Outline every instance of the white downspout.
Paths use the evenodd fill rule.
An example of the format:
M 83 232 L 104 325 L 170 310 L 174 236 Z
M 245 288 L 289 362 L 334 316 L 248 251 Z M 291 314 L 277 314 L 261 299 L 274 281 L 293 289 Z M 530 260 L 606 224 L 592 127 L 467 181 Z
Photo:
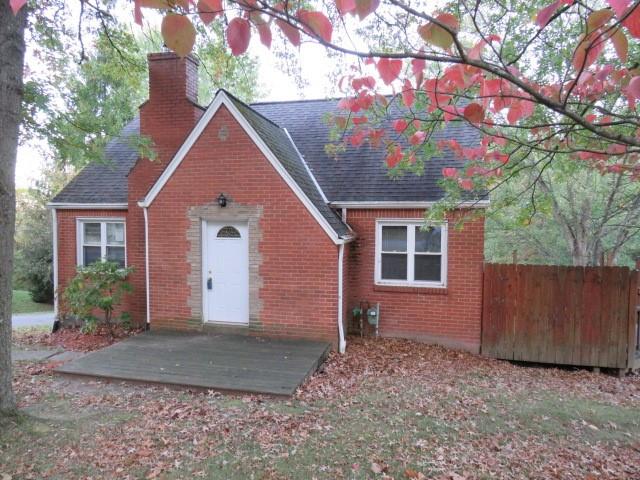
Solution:
M 54 318 L 57 319 L 59 311 L 58 302 L 58 245 L 57 212 L 55 208 L 51 209 L 52 215 L 52 239 L 53 261 L 53 284 L 54 306 Z
M 146 302 L 146 326 L 148 330 L 150 326 L 150 301 L 149 278 L 149 256 L 148 215 L 148 207 L 143 207 L 144 216 L 145 238 L 145 280 Z
M 339 353 L 345 353 L 346 347 L 346 342 L 344 333 L 343 318 L 343 269 L 344 247 L 344 243 L 339 244 L 338 269 L 338 321 L 339 343 Z

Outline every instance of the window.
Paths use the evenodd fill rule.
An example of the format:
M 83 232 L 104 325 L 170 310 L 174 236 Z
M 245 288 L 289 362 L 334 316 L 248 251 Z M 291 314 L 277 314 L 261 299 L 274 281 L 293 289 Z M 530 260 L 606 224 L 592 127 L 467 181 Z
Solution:
M 125 224 L 123 220 L 119 219 L 80 219 L 78 222 L 78 265 L 86 266 L 97 261 L 109 261 L 117 263 L 122 267 L 126 266 L 125 233 Z
M 446 260 L 447 224 L 436 224 L 429 226 L 425 226 L 423 221 L 386 220 L 377 222 L 376 235 L 376 257 L 375 280 L 377 284 L 386 285 L 403 285 L 433 287 L 444 287 L 446 283 Z
M 219 230 L 217 234 L 217 238 L 241 238 L 241 236 L 239 232 L 235 227 L 231 226 L 224 226 Z

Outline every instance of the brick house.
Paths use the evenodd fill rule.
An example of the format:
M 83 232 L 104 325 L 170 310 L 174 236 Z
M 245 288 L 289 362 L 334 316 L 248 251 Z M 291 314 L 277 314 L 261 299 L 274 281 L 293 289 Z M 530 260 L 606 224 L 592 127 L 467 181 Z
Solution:
M 140 107 L 139 115 L 105 149 L 106 164 L 89 164 L 50 203 L 54 221 L 54 283 L 60 292 L 75 273 L 76 266 L 105 258 L 135 267 L 131 280 L 135 290 L 124 307 L 136 322 L 146 322 L 148 328 L 199 329 L 227 326 L 257 334 L 328 339 L 342 350 L 345 346 L 345 324 L 359 302 L 380 303 L 380 335 L 408 337 L 478 352 L 480 339 L 484 221 L 481 215 L 458 230 L 449 225 L 468 208 L 485 208 L 486 201 L 466 202 L 445 222 L 423 231 L 423 211 L 443 196 L 438 184 L 442 167 L 461 165 L 451 151 L 427 164 L 424 174 L 390 178 L 384 165 L 385 150 L 368 147 L 349 148 L 335 160 L 324 152 L 329 130 L 322 117 L 336 110 L 336 100 L 319 100 L 245 104 L 221 89 L 206 109 L 197 104 L 197 62 L 191 57 L 181 59 L 169 53 L 149 54 L 149 100 Z M 477 139 L 469 127 L 451 124 L 436 135 L 470 145 Z M 157 160 L 140 159 L 129 138 L 136 135 L 149 136 L 155 144 Z

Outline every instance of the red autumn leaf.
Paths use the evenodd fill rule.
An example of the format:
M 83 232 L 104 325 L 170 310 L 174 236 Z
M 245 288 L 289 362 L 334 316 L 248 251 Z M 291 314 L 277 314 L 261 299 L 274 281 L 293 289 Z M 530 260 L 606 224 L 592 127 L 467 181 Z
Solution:
M 375 79 L 371 76 L 365 76 L 367 77 L 354 78 L 351 83 L 353 89 L 357 92 L 365 87 L 371 90 L 375 87 Z
M 17 15 L 21 8 L 26 4 L 26 0 L 10 0 L 10 2 L 9 3 L 14 15 Z
M 345 14 L 354 12 L 356 9 L 356 0 L 335 0 L 336 7 L 341 16 L 344 16 Z
M 610 6 L 613 10 L 618 18 L 621 18 L 626 10 L 628 6 L 629 2 L 629 0 L 608 0 L 608 2 Z
M 622 23 L 629 31 L 634 38 L 640 38 L 640 4 L 636 3 L 633 10 L 625 19 Z
M 397 144 L 387 156 L 386 159 L 386 163 L 389 168 L 393 168 L 401 162 L 403 158 L 403 153 L 401 148 Z
M 134 21 L 137 25 L 142 26 L 142 20 L 143 18 L 141 9 L 140 0 L 134 0 Z
M 402 61 L 398 59 L 382 58 L 377 62 L 377 69 L 384 83 L 388 85 L 398 78 L 402 68 Z
M 485 46 L 489 45 L 492 41 L 501 42 L 501 37 L 497 35 L 493 34 L 484 39 L 480 40 L 473 48 L 469 50 L 468 55 L 470 59 L 479 59 L 483 50 Z
M 356 5 L 355 10 L 360 20 L 362 20 L 372 13 L 378 8 L 380 0 L 355 0 Z
M 300 32 L 296 28 L 292 26 L 288 23 L 280 19 L 276 19 L 276 23 L 277 25 L 289 41 L 295 46 L 300 46 L 301 41 L 300 38 Z
M 369 121 L 368 120 L 367 116 L 361 116 L 359 117 L 354 117 L 353 120 L 354 125 L 360 125 L 365 124 Z
M 414 76 L 417 77 L 423 73 L 426 67 L 426 61 L 423 59 L 419 59 L 415 58 L 411 60 L 412 71 Z
M 165 45 L 181 57 L 185 57 L 191 52 L 196 40 L 196 31 L 192 23 L 186 16 L 170 13 L 168 13 L 163 19 L 161 27 L 161 32 Z
M 366 134 L 366 130 L 361 130 L 351 135 L 350 140 L 351 145 L 355 147 L 359 147 L 364 142 Z
M 223 11 L 222 0 L 198 0 L 197 9 L 199 13 L 200 18 L 205 25 L 207 25 L 213 21 L 217 16 L 222 15 Z
M 613 12 L 608 9 L 601 9 L 591 13 L 587 18 L 587 34 L 598 29 L 601 27 L 613 17 Z
M 442 173 L 443 177 L 448 178 L 456 178 L 458 175 L 458 171 L 456 168 L 452 167 L 445 167 L 447 168 L 443 168 Z
M 423 143 L 426 137 L 427 133 L 423 131 L 419 131 L 415 133 L 409 138 L 409 140 L 410 144 L 415 146 Z
M 461 188 L 468 191 L 473 189 L 473 182 L 471 179 L 465 178 L 463 179 L 458 179 L 458 182 Z
M 464 108 L 463 115 L 469 122 L 474 123 L 480 123 L 484 120 L 485 114 L 485 109 L 479 104 L 474 102 L 469 104 Z
M 604 47 L 604 43 L 600 38 L 597 31 L 595 31 L 585 36 L 581 35 L 581 39 L 574 53 L 573 60 L 573 65 L 576 70 L 579 71 L 586 69 L 594 63 Z
M 376 130 L 370 131 L 369 136 L 369 141 L 371 145 L 375 148 L 379 147 L 383 138 L 384 138 L 385 134 L 385 130 L 383 129 L 380 129 Z
M 630 81 L 627 88 L 627 92 L 632 95 L 635 99 L 640 99 L 640 76 L 634 76 Z
M 393 122 L 393 126 L 394 130 L 398 133 L 403 133 L 406 129 L 408 125 L 406 120 L 402 119 L 398 119 Z
M 411 83 L 408 79 L 405 79 L 402 91 L 402 96 L 403 102 L 406 107 L 411 107 L 415 100 L 415 96 L 414 89 Z
M 305 30 L 309 33 L 320 38 L 327 43 L 331 42 L 332 34 L 332 25 L 328 18 L 321 12 L 317 12 L 302 10 L 300 10 L 297 15 L 300 21 L 302 21 L 305 25 Z
M 617 55 L 621 62 L 626 62 L 628 55 L 628 40 L 625 34 L 620 28 L 616 28 L 611 36 L 611 40 L 614 46 Z
M 257 29 L 259 34 L 260 40 L 262 44 L 269 48 L 271 47 L 272 39 L 272 35 L 271 31 L 270 24 L 265 22 L 257 25 Z
M 450 48 L 454 41 L 453 36 L 446 29 L 435 23 L 431 22 L 418 27 L 418 32 L 425 42 L 436 46 L 446 50 Z M 459 21 L 454 15 L 447 13 L 441 13 L 434 18 L 438 21 L 446 26 L 456 34 L 459 29 Z
M 233 55 L 237 56 L 245 53 L 249 45 L 251 34 L 251 28 L 249 23 L 245 18 L 237 17 L 230 21 L 226 33 L 227 41 Z
M 551 18 L 555 13 L 561 5 L 570 5 L 574 3 L 574 0 L 557 0 L 539 11 L 536 18 L 536 23 L 540 28 L 544 28 L 549 22 Z

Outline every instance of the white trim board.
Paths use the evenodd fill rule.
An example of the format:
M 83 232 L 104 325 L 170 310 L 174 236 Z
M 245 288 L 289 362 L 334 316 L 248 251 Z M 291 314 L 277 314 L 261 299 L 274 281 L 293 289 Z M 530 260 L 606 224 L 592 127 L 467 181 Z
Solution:
M 76 266 L 83 266 L 83 236 L 82 223 L 101 223 L 101 250 L 106 249 L 106 223 L 122 223 L 124 226 L 124 238 L 125 268 L 128 264 L 127 254 L 126 229 L 126 218 L 122 217 L 75 217 L 76 227 Z
M 166 184 L 222 105 L 224 105 L 271 164 L 276 171 L 303 204 L 334 243 L 338 245 L 350 240 L 341 238 L 337 234 L 282 165 L 277 158 L 238 110 L 223 90 L 219 90 L 214 99 L 199 120 L 185 141 L 149 191 L 143 200 L 137 204 L 141 207 L 149 207 Z
M 119 210 L 124 210 L 128 209 L 128 203 L 76 203 L 54 202 L 50 202 L 47 204 L 47 208 L 54 209 L 68 209 L 91 210 L 100 210 L 104 209 Z
M 425 224 L 424 219 L 396 219 L 378 218 L 375 224 L 375 248 L 374 281 L 375 285 L 382 286 L 393 286 L 423 288 L 435 288 L 446 289 L 448 281 L 448 222 L 429 222 L 434 226 L 441 227 L 441 250 L 440 254 L 441 260 L 441 279 L 439 282 L 435 281 L 422 281 L 410 280 L 413 276 L 415 264 L 415 260 L 409 258 L 416 254 L 414 244 L 415 238 L 411 235 L 407 235 L 407 280 L 390 280 L 381 278 L 382 230 L 382 226 L 412 226 L 417 227 Z M 408 228 L 408 232 L 413 230 Z
M 315 186 L 320 193 L 324 203 L 328 204 L 329 202 L 325 194 L 307 163 L 303 156 L 297 147 L 290 134 L 286 128 L 283 128 L 284 131 L 299 157 Z
M 335 201 L 328 204 L 334 208 L 361 209 L 421 209 L 433 207 L 437 202 L 423 201 L 425 202 L 413 201 Z M 471 208 L 488 208 L 490 204 L 490 200 L 478 200 L 476 201 L 468 201 L 458 202 L 455 206 L 456 209 Z

